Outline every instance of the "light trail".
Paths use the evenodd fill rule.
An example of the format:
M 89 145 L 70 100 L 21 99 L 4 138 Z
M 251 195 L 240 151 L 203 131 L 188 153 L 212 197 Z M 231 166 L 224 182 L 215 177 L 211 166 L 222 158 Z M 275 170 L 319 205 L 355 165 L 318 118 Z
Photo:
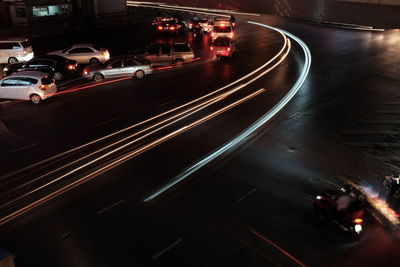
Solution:
M 253 93 L 206 116 L 200 119 L 182 127 L 170 133 L 128 153 L 98 169 L 63 187 L 54 191 L 39 199 L 5 216 L 0 219 L 0 225 L 6 224 L 8 222 L 35 208 L 43 203 L 48 201 L 94 178 L 98 175 L 107 171 L 146 151 L 171 139 L 176 136 L 181 134 L 223 113 L 265 92 L 265 89 L 261 89 Z
M 252 76 L 263 69 L 267 67 L 285 52 L 288 44 L 288 40 L 283 33 L 279 32 L 284 41 L 283 45 L 277 54 L 276 54 L 264 64 L 259 67 L 251 72 L 231 83 L 216 90 L 198 98 L 179 106 L 157 115 L 138 123 L 132 125 L 120 130 L 105 136 L 89 142 L 46 159 L 30 165 L 0 177 L 0 181 L 28 170 L 31 169 L 37 170 L 36 166 L 50 162 L 67 155 L 105 140 L 127 131 L 133 129 L 162 117 L 193 104 L 203 100 L 204 99 L 212 96 L 230 87 L 235 85 L 248 78 Z
M 89 162 L 75 169 L 71 170 L 67 173 L 21 196 L 1 205 L 0 204 L 0 209 L 11 204 L 16 202 L 21 199 L 57 182 L 70 175 L 103 159 L 125 148 L 141 141 L 145 138 L 150 136 L 204 109 L 224 99 L 242 88 L 234 88 L 234 89 L 207 101 L 164 120 L 115 142 L 77 159 L 38 177 L 7 191 L 7 194 L 29 185 L 46 177 L 68 168 L 73 165 L 102 152 L 119 144 L 143 133 L 148 132 L 140 137 L 104 154 Z M 166 124 L 152 131 L 150 130 L 165 123 Z
M 142 7 L 156 8 L 163 9 L 179 11 L 186 12 L 196 13 L 214 16 L 221 16 L 221 14 L 233 14 L 237 15 L 256 16 L 260 16 L 260 14 L 255 13 L 239 12 L 231 10 L 215 9 L 204 8 L 183 6 L 171 5 L 165 3 L 155 2 L 134 1 L 130 1 L 128 0 L 127 2 L 127 6 Z M 229 17 L 229 15 L 222 15 L 223 16 Z
M 279 32 L 282 34 L 287 35 L 295 41 L 302 47 L 305 57 L 305 61 L 302 70 L 298 79 L 289 91 L 287 95 L 276 104 L 276 105 L 240 134 L 200 160 L 192 165 L 176 177 L 170 182 L 143 200 L 145 202 L 149 202 L 170 189 L 177 184 L 181 182 L 197 171 L 213 161 L 223 154 L 237 147 L 246 140 L 257 130 L 264 125 L 271 119 L 281 110 L 285 107 L 287 103 L 291 100 L 298 91 L 304 82 L 309 72 L 311 64 L 311 54 L 309 49 L 303 41 L 296 36 L 284 30 L 256 22 L 248 21 L 248 23 L 271 29 Z

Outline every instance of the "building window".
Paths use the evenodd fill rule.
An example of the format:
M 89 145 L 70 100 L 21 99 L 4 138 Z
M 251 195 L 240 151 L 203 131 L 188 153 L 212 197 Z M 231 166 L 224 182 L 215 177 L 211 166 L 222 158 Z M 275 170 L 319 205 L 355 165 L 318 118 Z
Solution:
M 54 16 L 60 15 L 69 14 L 71 10 L 71 5 L 67 4 L 64 4 L 60 5 L 40 6 L 33 6 L 32 9 L 32 15 L 35 17 Z
M 18 7 L 14 10 L 16 10 L 16 17 L 23 18 L 27 17 L 26 16 L 26 12 L 25 8 L 18 8 Z

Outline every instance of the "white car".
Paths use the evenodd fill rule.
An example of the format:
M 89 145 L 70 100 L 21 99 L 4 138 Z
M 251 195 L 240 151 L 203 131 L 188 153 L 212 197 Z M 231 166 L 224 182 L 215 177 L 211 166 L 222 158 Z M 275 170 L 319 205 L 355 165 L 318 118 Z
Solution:
M 35 104 L 39 104 L 43 100 L 52 96 L 57 92 L 57 88 L 55 84 L 55 79 L 49 74 L 37 71 L 26 71 L 22 72 L 19 72 L 7 77 L 0 81 L 0 98 L 4 99 L 8 99 L 29 100 Z
M 34 57 L 32 46 L 28 40 L 29 39 L 20 39 L 0 39 L 0 64 L 11 64 L 19 62 L 24 62 L 29 60 Z
M 106 61 L 111 57 L 107 49 L 101 48 L 91 44 L 77 44 L 65 49 L 52 52 L 48 53 L 48 55 L 59 55 L 71 60 L 76 60 L 80 64 L 97 64 Z

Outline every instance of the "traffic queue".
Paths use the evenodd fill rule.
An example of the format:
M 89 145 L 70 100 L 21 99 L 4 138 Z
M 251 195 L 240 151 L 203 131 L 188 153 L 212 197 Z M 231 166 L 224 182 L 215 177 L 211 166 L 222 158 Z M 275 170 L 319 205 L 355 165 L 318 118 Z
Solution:
M 57 93 L 57 85 L 60 81 L 67 80 L 80 76 L 86 79 L 97 81 L 107 78 L 130 76 L 136 79 L 140 79 L 154 71 L 154 67 L 173 64 L 180 64 L 194 60 L 195 55 L 189 42 L 180 40 L 151 43 L 139 52 L 123 56 L 111 57 L 109 50 L 93 44 L 75 44 L 64 49 L 48 52 L 44 55 L 35 56 L 30 41 L 26 39 L 17 38 L 0 39 L 0 64 L 7 64 L 3 69 L 4 78 L 0 82 L 0 99 L 10 99 L 29 100 L 33 103 L 37 104 Z M 205 17 L 200 18 L 194 17 L 188 23 L 176 17 L 166 16 L 158 16 L 153 20 L 152 24 L 157 34 L 169 34 L 173 36 L 177 36 L 188 31 L 192 36 L 194 40 L 201 39 L 207 35 L 210 41 L 210 50 L 212 57 L 231 57 L 235 52 L 235 35 L 234 30 L 236 23 L 234 16 L 209 18 Z M 83 65 L 82 69 L 78 65 Z

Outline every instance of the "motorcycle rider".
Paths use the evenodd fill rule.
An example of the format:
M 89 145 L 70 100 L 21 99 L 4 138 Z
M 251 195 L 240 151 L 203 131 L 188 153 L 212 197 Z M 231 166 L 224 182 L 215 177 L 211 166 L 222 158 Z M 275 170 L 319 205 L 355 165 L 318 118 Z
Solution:
M 395 199 L 400 200 L 400 171 L 398 168 L 394 168 L 390 176 L 386 176 L 384 179 L 383 184 L 385 188 L 389 191 L 386 198 L 386 202 L 391 205 Z

